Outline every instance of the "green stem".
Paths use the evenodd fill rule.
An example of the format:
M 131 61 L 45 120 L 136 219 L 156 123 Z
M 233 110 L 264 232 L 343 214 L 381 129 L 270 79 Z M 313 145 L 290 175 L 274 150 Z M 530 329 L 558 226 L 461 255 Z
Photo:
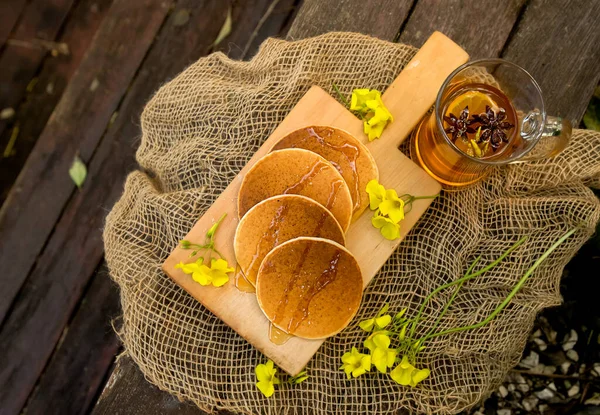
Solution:
M 418 313 L 414 320 L 415 321 L 411 327 L 409 337 L 412 338 L 416 329 L 416 326 L 428 301 L 437 293 L 451 286 L 465 282 L 482 274 L 490 270 L 499 263 L 507 256 L 521 245 L 528 237 L 524 236 L 515 243 L 496 260 L 487 266 L 472 274 L 467 274 L 459 279 L 443 285 L 439 286 L 428 295 L 420 306 Z
M 343 101 L 346 106 L 346 107 L 350 108 L 350 105 L 339 89 L 335 83 L 332 83 L 332 85 L 334 89 L 338 95 L 341 100 Z
M 334 89 L 338 95 L 340 99 L 341 100 L 342 100 L 346 107 L 350 110 L 350 104 L 345 97 L 344 97 L 339 89 L 335 83 L 332 83 L 332 85 Z M 360 117 L 362 121 L 367 121 L 361 113 L 352 111 Z
M 499 314 L 519 291 L 534 271 L 558 246 L 579 229 L 578 227 L 572 229 L 565 234 L 546 251 L 544 253 L 528 270 L 501 304 L 484 320 L 478 323 L 472 325 L 454 328 L 427 335 L 418 340 L 423 342 L 432 338 L 453 333 L 480 328 L 481 327 L 487 324 Z
M 434 325 L 427 334 L 428 335 L 434 332 L 441 322 L 442 319 L 452 303 L 456 297 L 459 291 L 464 283 L 464 281 L 458 284 L 457 284 L 456 288 L 451 297 L 446 304 L 438 317 L 435 322 Z M 473 269 L 481 258 L 481 254 L 472 263 L 467 270 L 466 274 L 468 275 Z

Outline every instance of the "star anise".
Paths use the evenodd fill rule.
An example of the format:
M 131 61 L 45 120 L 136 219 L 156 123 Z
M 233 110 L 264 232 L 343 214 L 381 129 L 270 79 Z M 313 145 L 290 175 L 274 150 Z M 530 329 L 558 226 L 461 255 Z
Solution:
M 495 150 L 500 146 L 502 142 L 508 142 L 508 138 L 505 131 L 514 127 L 514 125 L 504 120 L 506 117 L 506 110 L 500 107 L 497 113 L 487 105 L 486 107 L 486 112 L 473 117 L 473 122 L 477 122 L 481 123 L 481 128 L 482 132 L 478 142 L 489 142 L 493 150 Z
M 452 133 L 452 140 L 455 141 L 459 137 L 466 141 L 467 139 L 467 133 L 474 133 L 476 130 L 469 126 L 474 122 L 469 119 L 469 110 L 467 105 L 461 112 L 458 117 L 451 113 L 447 116 L 443 117 L 444 121 L 449 124 L 449 127 L 444 130 L 448 134 Z

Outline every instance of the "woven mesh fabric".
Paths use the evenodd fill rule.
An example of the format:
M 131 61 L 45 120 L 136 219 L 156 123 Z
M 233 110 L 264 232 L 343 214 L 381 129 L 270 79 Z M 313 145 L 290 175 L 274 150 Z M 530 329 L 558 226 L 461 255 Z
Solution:
M 525 271 L 553 242 L 575 225 L 583 226 L 547 259 L 512 302 L 492 323 L 481 329 L 435 338 L 419 356 L 417 367 L 429 367 L 433 374 L 416 388 L 397 386 L 388 376 L 373 374 L 349 381 L 339 368 L 341 355 L 364 340 L 365 334 L 354 324 L 325 342 L 306 368 L 311 378 L 299 385 L 279 388 L 269 400 L 263 397 L 255 386 L 254 367 L 267 359 L 161 272 L 161 264 L 312 84 L 331 92 L 333 81 L 347 97 L 356 86 L 385 90 L 415 53 L 414 48 L 352 33 L 332 33 L 298 42 L 268 39 L 250 62 L 234 62 L 219 52 L 199 60 L 158 91 L 142 113 L 142 141 L 136 157 L 142 169 L 129 174 L 123 195 L 107 218 L 104 234 L 106 256 L 112 277 L 120 286 L 124 320 L 120 334 L 126 349 L 151 383 L 181 398 L 191 400 L 207 412 L 225 409 L 246 413 L 295 414 L 351 413 L 356 414 L 390 413 L 402 408 L 421 413 L 455 413 L 469 407 L 495 389 L 510 368 L 517 363 L 538 310 L 560 303 L 559 284 L 563 267 L 592 233 L 600 217 L 600 203 L 589 187 L 600 186 L 600 134 L 576 129 L 570 146 L 555 159 L 496 169 L 486 180 L 461 191 L 443 191 L 367 288 L 356 321 L 373 316 L 385 301 L 395 312 L 407 306 L 412 317 L 424 296 L 439 285 L 462 276 L 470 262 L 480 254 L 489 263 L 525 234 L 530 239 L 495 269 L 465 285 L 441 323 L 440 329 L 475 323 L 486 317 L 505 297 Z M 450 294 L 444 292 L 425 309 L 422 331 L 426 331 Z

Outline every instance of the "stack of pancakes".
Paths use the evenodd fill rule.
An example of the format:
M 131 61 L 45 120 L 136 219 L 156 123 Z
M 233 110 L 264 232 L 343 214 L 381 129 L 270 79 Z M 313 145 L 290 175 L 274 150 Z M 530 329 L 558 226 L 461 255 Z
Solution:
M 378 178 L 377 166 L 369 151 L 355 138 L 344 131 L 330 127 L 311 126 L 295 131 L 282 139 L 248 171 L 241 185 L 238 200 L 238 211 L 241 219 L 236 232 L 234 246 L 237 261 L 247 280 L 255 286 L 259 305 L 273 325 L 288 334 L 309 339 L 325 338 L 342 330 L 357 312 L 362 297 L 363 281 L 359 265 L 354 257 L 345 247 L 345 234 L 352 220 L 357 218 L 368 206 L 369 202 L 365 189 L 368 181 Z

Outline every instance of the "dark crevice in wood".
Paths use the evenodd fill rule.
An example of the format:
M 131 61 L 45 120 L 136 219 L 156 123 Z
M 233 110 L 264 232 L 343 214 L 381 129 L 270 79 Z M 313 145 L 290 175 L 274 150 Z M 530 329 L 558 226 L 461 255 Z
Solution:
M 292 8 L 284 21 L 281 29 L 277 36 L 283 38 L 286 36 L 290 29 L 292 24 L 298 13 L 302 5 L 304 0 L 294 0 Z
M 400 37 L 405 28 L 409 21 L 414 11 L 417 4 L 418 0 L 413 0 L 411 5 L 408 11 L 407 15 L 400 26 L 395 36 L 394 35 L 393 43 L 397 43 L 400 41 Z
M 523 17 L 527 9 L 530 4 L 531 0 L 525 0 L 525 1 L 520 9 L 516 20 L 503 46 L 501 50 L 498 55 L 499 57 L 503 57 L 508 46 L 511 42 L 514 36 L 518 31 Z
M 10 141 L 14 126 L 18 124 L 20 129 L 13 148 L 15 154 L 0 161 L 0 206 L 4 202 L 43 129 L 63 94 L 69 81 L 84 57 L 86 51 L 106 14 L 113 0 L 80 0 L 72 10 L 56 39 L 69 45 L 70 55 L 56 57 L 46 56 L 34 78 L 37 79 L 32 91 L 28 92 L 17 108 L 15 116 L 10 120 L 4 133 L 0 135 L 0 153 Z
M 81 309 L 82 303 L 88 295 L 93 282 L 93 278 L 90 278 L 87 282 L 83 290 L 82 295 L 78 303 L 69 317 L 69 319 L 63 329 L 60 337 L 53 350 L 48 361 L 42 370 L 39 377 L 36 382 L 29 397 L 28 396 L 27 402 L 20 412 L 26 412 L 32 396 L 34 396 L 38 391 L 40 386 L 40 382 L 46 373 L 49 364 L 55 357 L 58 351 L 61 347 L 75 318 Z M 101 261 L 94 272 L 96 275 L 100 270 L 104 261 Z

